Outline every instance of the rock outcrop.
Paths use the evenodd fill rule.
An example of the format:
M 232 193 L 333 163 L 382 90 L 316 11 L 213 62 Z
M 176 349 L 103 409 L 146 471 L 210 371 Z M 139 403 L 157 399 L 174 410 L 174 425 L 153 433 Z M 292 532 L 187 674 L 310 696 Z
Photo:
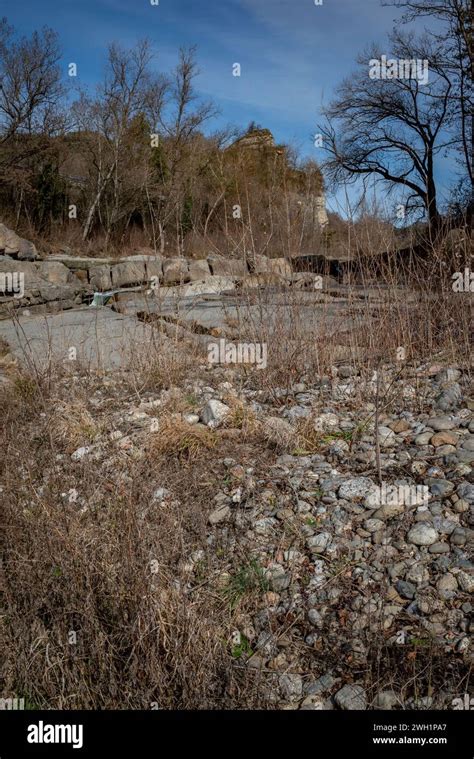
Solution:
M 19 236 L 13 231 L 0 222 L 0 253 L 19 260 L 30 261 L 35 261 L 38 257 L 35 245 L 31 242 Z
M 194 295 L 217 294 L 237 289 L 290 286 L 296 289 L 333 289 L 346 270 L 346 263 L 321 256 L 302 256 L 289 258 L 247 254 L 240 258 L 230 258 L 213 253 L 202 259 L 190 259 L 182 257 L 165 258 L 147 251 L 119 259 L 110 257 L 92 258 L 62 253 L 41 258 L 33 245 L 0 224 L 0 244 L 4 253 L 0 257 L 0 316 L 6 316 L 18 309 L 32 309 L 36 312 L 63 310 L 90 303 L 95 293 L 103 293 L 109 298 L 121 290 L 148 290 L 156 293 L 159 289 L 165 297 L 190 297 Z M 316 283 L 315 272 L 321 272 L 320 282 Z M 35 260 L 26 260 L 25 256 L 34 257 Z
M 273 161 L 286 162 L 288 181 L 285 191 L 290 193 L 292 200 L 314 219 L 316 225 L 323 229 L 328 223 L 328 218 L 322 176 L 314 193 L 307 193 L 305 185 L 304 172 L 292 166 L 292 163 L 288 160 L 287 149 L 285 145 L 277 145 L 272 132 L 268 129 L 250 126 L 249 131 L 231 144 L 227 150 L 230 155 L 241 154 L 248 154 L 247 169 L 252 175 L 252 167 L 259 162 Z

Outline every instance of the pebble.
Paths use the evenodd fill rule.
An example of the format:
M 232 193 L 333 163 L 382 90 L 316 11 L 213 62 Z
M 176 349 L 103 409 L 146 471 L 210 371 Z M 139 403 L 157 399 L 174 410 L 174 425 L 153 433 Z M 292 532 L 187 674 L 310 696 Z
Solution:
M 367 698 L 366 693 L 363 687 L 359 685 L 352 685 L 346 684 L 334 695 L 334 700 L 338 707 L 344 710 L 365 710 L 367 707 Z
M 456 424 L 451 417 L 447 416 L 439 416 L 427 420 L 427 425 L 437 432 L 451 430 L 455 428 Z
M 437 373 L 435 377 L 435 381 L 441 383 L 456 381 L 461 377 L 461 371 L 454 367 L 449 367 L 441 370 Z
M 434 528 L 424 522 L 420 522 L 413 527 L 409 532 L 407 538 L 409 542 L 418 546 L 429 546 L 435 543 L 438 538 L 438 533 Z
M 228 446 L 233 456 L 215 460 L 204 480 L 217 483 L 209 498 L 208 528 L 201 544 L 199 528 L 187 553 L 185 584 L 200 584 L 204 564 L 213 578 L 213 561 L 222 563 L 214 584 L 223 589 L 249 561 L 256 562 L 264 578 L 253 577 L 242 603 L 237 605 L 233 628 L 252 643 L 247 667 L 263 669 L 274 703 L 285 709 L 367 709 L 366 675 L 375 625 L 391 642 L 399 631 L 420 637 L 433 636 L 445 652 L 447 672 L 453 657 L 474 656 L 465 642 L 472 630 L 470 594 L 474 593 L 474 578 L 471 549 L 474 533 L 474 422 L 468 402 L 460 403 L 466 379 L 452 373 L 441 374 L 442 366 L 436 368 L 436 382 L 424 372 L 417 378 L 428 413 L 420 413 L 416 396 L 401 393 L 401 411 L 380 414 L 378 430 L 381 447 L 380 465 L 386 490 L 377 487 L 373 403 L 355 404 L 364 378 L 339 369 L 345 380 L 340 399 L 351 389 L 351 399 L 338 401 L 331 393 L 331 384 L 322 380 L 315 391 L 309 377 L 290 388 L 275 388 L 273 393 L 244 387 L 235 392 L 257 415 L 262 448 L 261 460 L 253 461 L 246 447 Z M 213 387 L 187 387 L 200 401 L 201 414 L 182 414 L 187 423 L 220 426 L 232 409 L 215 396 L 220 391 L 224 399 L 234 392 L 234 384 L 218 382 Z M 376 691 L 370 690 L 371 707 L 382 709 L 407 708 L 384 674 Z M 318 432 L 329 433 L 318 453 L 309 453 L 298 439 L 300 424 L 307 417 Z M 319 676 L 318 667 L 328 649 L 338 665 L 334 672 Z M 175 494 L 155 485 L 152 503 L 172 503 Z M 369 416 L 372 422 L 349 442 L 333 432 L 356 430 Z M 426 498 L 406 498 L 400 487 L 427 488 Z M 106 452 L 128 459 L 113 443 Z M 139 432 L 134 431 L 131 440 L 139 448 Z M 114 431 L 124 413 L 108 427 Z M 282 407 L 273 403 L 273 396 L 283 400 Z M 446 409 L 434 404 L 435 394 Z M 104 468 L 113 472 L 114 461 Z
M 459 499 L 454 503 L 453 507 L 454 511 L 458 513 L 464 513 L 469 510 L 469 503 L 463 499 Z
M 387 448 L 392 447 L 395 443 L 395 435 L 392 429 L 388 427 L 384 426 L 379 426 L 378 429 L 379 443 L 382 448 Z
M 395 434 L 402 433 L 411 430 L 411 425 L 405 420 L 401 419 L 394 422 L 390 423 L 390 427 Z
M 416 591 L 416 587 L 412 584 L 403 580 L 399 580 L 395 586 L 397 591 L 401 597 L 407 599 L 412 600 L 415 596 Z
M 440 578 L 437 583 L 437 588 L 439 593 L 442 598 L 447 598 L 451 597 L 453 593 L 457 590 L 458 586 L 457 581 L 453 574 L 447 573 Z
M 301 675 L 297 674 L 282 674 L 279 679 L 279 684 L 281 692 L 284 698 L 290 701 L 293 701 L 301 699 L 303 694 L 303 681 Z
M 308 695 L 319 695 L 331 691 L 337 680 L 331 673 L 327 673 L 320 677 L 315 681 L 308 683 L 305 687 L 305 693 Z
M 443 389 L 443 390 L 437 398 L 435 402 L 437 407 L 444 411 L 448 411 L 457 409 L 462 399 L 462 392 L 459 384 L 454 382 Z
M 415 444 L 419 446 L 424 446 L 428 445 L 434 433 L 430 432 L 424 432 L 416 436 L 415 440 Z
M 460 588 L 463 592 L 470 593 L 474 593 L 474 575 L 471 575 L 463 571 L 459 571 L 456 576 L 458 584 Z
M 285 572 L 282 566 L 276 565 L 267 570 L 265 574 L 268 580 L 273 591 L 278 593 L 288 588 L 290 584 L 291 580 L 290 576 Z
M 230 408 L 219 400 L 212 399 L 207 402 L 200 414 L 200 421 L 208 426 L 214 428 L 219 426 L 230 413 Z
M 215 525 L 221 522 L 225 521 L 229 519 L 231 515 L 231 508 L 227 505 L 223 505 L 215 510 L 209 515 L 208 520 L 211 525 Z
M 349 479 L 340 486 L 338 493 L 339 497 L 345 500 L 351 500 L 366 496 L 368 490 L 374 487 L 373 481 L 365 477 Z
M 436 447 L 444 446 L 446 445 L 455 446 L 458 441 L 458 437 L 448 431 L 438 432 L 439 433 L 434 434 L 430 441 L 430 444 Z
M 425 479 L 425 484 L 429 486 L 431 494 L 435 496 L 445 496 L 451 493 L 454 489 L 454 484 L 446 480 L 431 478 Z
M 305 711 L 306 710 L 312 710 L 325 711 L 329 708 L 325 701 L 319 697 L 315 695 L 311 695 L 304 699 L 301 705 L 300 709 Z
M 92 447 L 85 446 L 77 449 L 71 454 L 71 459 L 74 461 L 78 461 L 85 457 L 85 456 L 91 452 L 92 448 Z
M 192 425 L 196 425 L 199 421 L 199 417 L 197 414 L 189 413 L 190 414 L 185 414 L 183 418 L 186 423 Z
M 467 541 L 467 534 L 464 529 L 460 527 L 456 527 L 453 531 L 450 537 L 450 541 L 453 545 L 460 546 L 464 546 Z
M 308 619 L 311 624 L 316 627 L 320 627 L 322 625 L 323 619 L 320 613 L 317 609 L 309 609 L 308 614 Z
M 406 574 L 406 579 L 418 585 L 428 581 L 430 577 L 428 568 L 421 562 L 417 562 L 410 567 Z
M 331 540 L 331 534 L 327 532 L 323 532 L 309 538 L 307 542 L 308 546 L 313 553 L 324 553 L 327 547 Z
M 396 707 L 401 708 L 401 700 L 400 696 L 396 694 L 393 690 L 388 690 L 384 691 L 380 691 L 376 696 L 374 703 L 374 708 L 382 710 L 390 710 L 396 708 Z
M 474 504 L 474 484 L 469 483 L 465 482 L 459 485 L 456 492 L 459 496 L 470 504 Z
M 432 544 L 428 549 L 430 553 L 437 554 L 443 554 L 448 553 L 450 552 L 450 548 L 448 544 L 440 541 Z

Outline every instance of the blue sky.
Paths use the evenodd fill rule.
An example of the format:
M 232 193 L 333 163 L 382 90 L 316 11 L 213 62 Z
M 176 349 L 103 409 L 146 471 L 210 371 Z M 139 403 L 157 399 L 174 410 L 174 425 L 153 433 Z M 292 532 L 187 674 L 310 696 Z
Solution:
M 323 5 L 315 5 L 314 0 L 159 0 L 159 5 L 153 7 L 148 0 L 25 0 L 16 3 L 0 0 L 0 15 L 5 15 L 20 33 L 28 33 L 45 24 L 59 32 L 64 54 L 64 69 L 70 61 L 78 65 L 78 85 L 93 85 L 100 75 L 108 43 L 114 41 L 131 47 L 138 38 L 149 37 L 156 53 L 156 68 L 167 72 L 175 65 L 179 46 L 197 45 L 200 74 L 197 84 L 203 97 L 212 97 L 222 113 L 213 125 L 217 127 L 231 123 L 243 128 L 252 120 L 272 130 L 278 142 L 294 143 L 303 155 L 322 159 L 321 151 L 313 147 L 311 136 L 315 133 L 322 105 L 330 100 L 334 87 L 353 69 L 356 56 L 372 42 L 382 42 L 401 14 L 396 9 L 382 6 L 380 0 L 323 0 Z M 329 205 L 336 210 L 343 197 L 339 192 L 337 198 L 328 198 Z M 232 65 L 237 62 L 241 64 L 241 77 L 232 77 Z M 442 180 L 449 181 L 444 168 Z

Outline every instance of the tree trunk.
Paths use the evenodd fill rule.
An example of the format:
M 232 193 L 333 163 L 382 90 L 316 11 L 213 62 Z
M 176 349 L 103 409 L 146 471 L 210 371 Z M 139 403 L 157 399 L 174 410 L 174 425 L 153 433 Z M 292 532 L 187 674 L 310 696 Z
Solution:
M 89 210 L 84 228 L 83 235 L 83 241 L 86 241 L 90 231 L 94 214 L 103 192 L 115 168 L 115 164 L 112 164 L 106 177 L 102 183 L 99 188 L 92 204 Z
M 437 207 L 437 202 L 436 187 L 434 177 L 434 169 L 432 152 L 431 149 L 428 155 L 427 166 L 426 195 L 426 206 L 430 231 L 435 234 L 438 232 L 440 218 Z

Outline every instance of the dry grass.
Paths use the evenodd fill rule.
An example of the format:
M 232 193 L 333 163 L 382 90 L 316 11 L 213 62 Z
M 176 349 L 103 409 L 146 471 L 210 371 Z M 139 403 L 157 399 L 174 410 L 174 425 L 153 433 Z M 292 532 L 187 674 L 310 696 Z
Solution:
M 3 588 L 0 627 L 4 656 L 0 671 L 1 693 L 19 693 L 34 708 L 153 708 L 237 708 L 265 703 L 254 676 L 233 669 L 229 642 L 235 623 L 229 599 L 213 588 L 212 576 L 218 577 L 228 564 L 225 552 L 208 567 L 204 582 L 192 583 L 182 562 L 199 548 L 207 554 L 206 527 L 210 496 L 216 486 L 202 465 L 201 453 L 214 456 L 214 433 L 174 421 L 157 434 L 148 456 L 139 462 L 118 456 L 109 470 L 90 458 L 75 464 L 68 458 L 56 465 L 55 442 L 38 432 L 39 407 L 35 415 L 7 399 L 2 405 L 2 480 L 6 497 L 2 523 Z M 161 503 L 153 497 L 157 485 L 164 485 L 174 494 Z M 72 431 L 67 425 L 61 437 L 68 445 Z M 73 500 L 63 496 L 73 489 L 77 495 Z M 187 462 L 187 477 L 183 477 L 182 462 Z
M 270 448 L 278 452 L 288 452 L 297 446 L 297 435 L 295 430 L 285 422 L 276 417 L 268 417 L 260 427 L 261 441 Z
M 296 447 L 299 452 L 305 455 L 319 453 L 324 443 L 324 435 L 318 430 L 315 427 L 314 419 L 310 417 L 300 421 L 297 427 L 297 434 Z
M 240 430 L 242 439 L 251 440 L 258 434 L 260 427 L 260 423 L 257 419 L 256 415 L 249 405 L 238 398 L 232 396 L 225 398 L 225 403 L 229 406 L 230 410 L 223 422 L 224 429 L 236 429 Z
M 163 352 L 158 356 L 154 355 L 150 363 L 146 367 L 141 369 L 142 380 L 141 389 L 157 391 L 174 386 L 178 386 L 184 382 L 192 369 L 195 367 L 195 358 L 191 355 L 183 355 L 180 349 L 176 345 L 176 350 Z
M 173 415 L 163 421 L 157 433 L 153 435 L 148 447 L 148 455 L 152 459 L 158 456 L 175 457 L 181 460 L 189 461 L 197 458 L 204 452 L 215 448 L 217 441 L 215 433 L 202 425 L 191 425 L 177 415 Z
M 79 447 L 91 443 L 97 437 L 100 432 L 100 427 L 89 412 L 84 401 L 78 400 L 68 402 L 51 400 L 51 404 L 53 409 L 49 422 L 51 434 L 54 441 L 64 450 L 70 453 Z

